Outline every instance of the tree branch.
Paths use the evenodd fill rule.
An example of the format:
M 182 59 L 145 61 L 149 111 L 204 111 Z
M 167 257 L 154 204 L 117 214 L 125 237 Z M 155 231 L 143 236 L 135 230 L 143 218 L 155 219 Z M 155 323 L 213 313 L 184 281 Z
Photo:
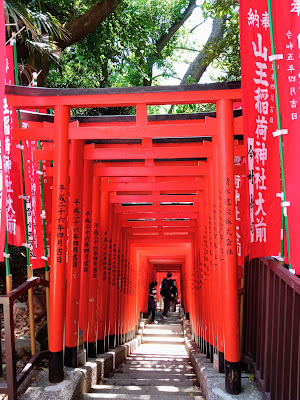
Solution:
M 189 79 L 195 82 L 199 82 L 199 81 L 203 74 L 206 70 L 209 64 L 207 62 L 207 49 L 212 45 L 218 41 L 222 40 L 224 36 L 226 20 L 227 18 L 225 15 L 220 18 L 216 17 L 213 21 L 212 31 L 203 49 L 193 61 L 182 79 L 180 84 L 185 84 L 189 83 Z
M 57 43 L 59 48 L 64 49 L 69 46 L 81 40 L 96 29 L 107 17 L 107 16 L 113 12 L 117 4 L 118 0 L 102 0 L 93 5 L 87 12 L 75 19 L 65 24 L 65 29 L 69 32 L 69 37 L 65 39 L 57 39 Z
M 201 22 L 195 26 L 190 30 L 190 34 L 191 33 L 203 24 L 205 21 L 203 21 Z
M 160 37 L 155 44 L 156 50 L 149 58 L 147 64 L 148 73 L 148 77 L 145 77 L 143 81 L 143 86 L 151 86 L 153 78 L 152 75 L 153 71 L 153 67 L 157 59 L 162 51 L 166 46 L 171 39 L 184 23 L 191 15 L 193 11 L 196 7 L 196 0 L 190 0 L 188 6 L 176 21 L 170 26 L 169 30 Z
M 196 7 L 196 0 L 190 0 L 189 4 L 183 13 L 178 20 L 174 22 L 166 33 L 160 37 L 156 43 L 156 56 L 158 56 L 174 35 L 184 23 L 191 15 L 194 10 Z

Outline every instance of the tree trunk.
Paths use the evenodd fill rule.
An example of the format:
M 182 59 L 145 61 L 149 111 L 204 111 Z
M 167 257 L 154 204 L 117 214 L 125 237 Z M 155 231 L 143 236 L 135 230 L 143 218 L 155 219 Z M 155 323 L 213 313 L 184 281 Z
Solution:
M 65 29 L 69 32 L 69 37 L 66 39 L 58 39 L 57 41 L 58 47 L 62 50 L 71 45 L 81 40 L 94 31 L 114 10 L 117 4 L 118 0 L 103 0 L 93 5 L 86 13 L 75 19 L 69 22 L 65 25 Z
M 211 33 L 202 51 L 201 51 L 190 65 L 180 83 L 181 85 L 191 83 L 198 83 L 209 64 L 208 60 L 207 51 L 209 47 L 218 41 L 222 40 L 225 32 L 226 16 L 222 16 L 224 17 L 214 19 Z

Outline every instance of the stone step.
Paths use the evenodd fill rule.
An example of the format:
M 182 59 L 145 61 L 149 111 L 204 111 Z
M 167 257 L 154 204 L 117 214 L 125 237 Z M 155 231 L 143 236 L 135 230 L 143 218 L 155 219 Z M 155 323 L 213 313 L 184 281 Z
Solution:
M 81 400 L 101 399 L 104 400 L 116 399 L 123 400 L 121 399 L 130 400 L 175 400 L 173 399 L 179 400 L 183 399 L 196 400 L 205 400 L 201 393 L 194 392 L 196 393 L 177 394 L 173 393 L 163 394 L 155 394 L 151 395 L 147 394 L 129 394 L 131 395 L 126 394 L 104 393 L 92 393 L 84 394 L 81 398 Z
M 174 386 L 179 388 L 186 387 L 197 386 L 197 381 L 196 376 L 187 378 L 183 380 L 179 378 L 156 378 L 151 379 L 143 378 L 134 378 L 127 376 L 120 376 L 115 374 L 115 376 L 104 381 L 104 385 L 116 385 L 121 387 L 124 386 Z M 101 386 L 103 385 L 98 385 Z
M 133 366 L 129 365 L 128 366 L 124 366 L 121 373 L 133 373 L 138 372 L 143 373 L 147 372 L 156 373 L 158 378 L 159 374 L 171 372 L 170 373 L 174 372 L 181 373 L 186 372 L 190 373 L 194 369 L 192 367 L 188 366 L 177 367 L 172 364 L 168 365 L 159 365 L 155 367 L 153 366 L 141 366 L 137 365 Z
M 126 366 L 135 367 L 135 368 L 142 367 L 147 367 L 154 368 L 154 369 L 159 366 L 160 367 L 164 367 L 185 368 L 190 368 L 191 366 L 189 360 L 181 360 L 183 361 L 171 360 L 167 359 L 165 360 L 142 360 L 144 361 L 138 360 L 130 360 L 126 361 Z M 122 369 L 123 371 L 123 367 L 122 365 Z
M 162 377 L 166 379 L 182 379 L 182 378 L 191 380 L 196 378 L 196 375 L 191 370 L 184 373 L 181 371 L 175 371 L 171 368 L 169 372 L 164 369 L 160 370 L 155 370 L 155 372 L 152 368 L 151 370 L 134 370 L 130 371 L 130 375 L 129 377 L 127 372 L 122 375 L 127 379 L 127 378 L 134 379 L 139 379 L 144 378 L 154 380 L 159 379 L 157 378 Z M 109 379 L 119 380 L 115 373 L 115 375 L 114 376 Z M 107 379 L 106 382 L 108 382 Z
M 171 332 L 179 332 L 177 331 L 183 332 L 183 330 L 182 325 L 174 325 L 159 323 L 157 324 L 147 324 L 145 327 L 143 332 L 147 331 L 152 332 L 152 331 Z
M 157 386 L 151 385 L 138 385 L 136 384 L 127 386 L 111 385 L 105 384 L 103 385 L 96 385 L 91 388 L 90 393 L 105 393 L 128 394 L 148 394 L 153 395 L 157 394 L 173 393 L 178 395 L 181 394 L 185 395 L 186 393 L 190 394 L 191 393 L 200 393 L 199 387 L 191 385 L 182 387 L 167 385 L 163 385 L 161 384 Z
M 144 332 L 143 337 L 162 337 L 166 338 L 179 337 L 183 337 L 182 332 L 180 331 L 176 332 L 172 332 L 166 331 L 166 333 L 164 333 L 160 330 L 154 331 L 155 330 L 151 331 L 146 330 L 148 331 Z
M 163 336 L 155 337 L 143 336 L 142 341 L 142 343 L 154 344 L 155 343 L 171 345 L 182 344 L 184 343 L 184 338 L 182 337 L 167 337 Z

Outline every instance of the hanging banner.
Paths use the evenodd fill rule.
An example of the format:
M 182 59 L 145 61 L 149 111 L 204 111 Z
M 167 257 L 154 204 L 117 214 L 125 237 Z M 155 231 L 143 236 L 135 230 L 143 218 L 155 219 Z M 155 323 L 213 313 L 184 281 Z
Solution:
M 23 153 L 24 159 L 25 187 L 27 198 L 27 222 L 28 240 L 30 247 L 30 261 L 33 269 L 44 267 L 44 262 L 41 258 L 44 254 L 43 225 L 43 219 L 41 199 L 40 171 L 39 162 L 33 159 L 33 153 L 37 148 L 37 141 L 23 141 L 24 148 Z M 23 129 L 25 124 L 28 129 L 28 122 L 22 122 L 22 127 Z
M 2 122 L 0 125 L 0 262 L 4 261 L 3 260 L 3 255 L 5 236 L 5 200 L 6 192 L 5 194 L 4 173 L 3 169 L 4 135 L 4 127 Z M 2 1 L 0 7 L 0 13 L 1 17 L 0 26 L 0 49 L 2 56 L 0 64 L 0 94 L 2 105 L 4 100 L 5 86 L 5 69 L 6 63 L 5 56 L 5 31 L 4 10 L 4 6 Z M 0 106 L 0 120 L 3 121 L 3 110 Z
M 46 175 L 47 167 L 50 167 L 50 161 L 42 161 L 42 168 L 40 168 L 40 163 L 34 156 L 35 151 L 39 149 L 36 141 L 23 141 L 24 148 L 23 152 L 25 177 L 25 187 L 27 198 L 27 222 L 28 236 L 30 248 L 30 256 L 31 264 L 33 269 L 41 268 L 45 266 L 44 255 L 45 255 L 44 244 L 44 238 L 43 221 L 45 218 L 46 226 L 46 234 L 47 254 L 48 260 L 50 257 L 51 228 L 50 215 L 51 217 L 52 193 L 52 179 Z M 33 127 L 40 126 L 42 123 L 30 121 L 21 121 L 22 129 L 27 129 Z M 41 149 L 48 150 L 53 150 L 53 144 L 40 142 Z M 45 210 L 43 211 L 42 205 L 41 176 L 43 180 L 44 202 Z
M 272 68 L 272 63 L 268 60 L 271 53 L 269 20 L 267 0 L 250 0 L 246 1 L 240 0 L 240 28 L 241 50 L 243 116 L 245 132 L 245 141 L 247 145 L 247 155 L 249 198 L 250 214 L 249 212 L 250 259 L 265 256 L 278 256 L 280 252 L 280 229 L 281 211 L 280 198 L 276 197 L 280 190 L 280 165 L 278 141 L 272 137 L 277 125 L 275 103 L 274 78 Z
M 12 140 L 12 129 L 14 124 L 17 124 L 16 116 L 11 107 L 8 107 L 6 97 L 4 97 L 3 106 L 4 140 L 3 163 L 4 176 L 5 180 L 6 198 L 6 222 L 8 243 L 17 246 L 21 246 L 25 241 L 24 212 L 23 199 L 19 197 L 23 195 L 21 180 L 21 165 L 19 143 Z M 6 48 L 6 84 L 14 84 L 13 75 L 14 68 L 13 59 L 13 47 L 9 44 Z
M 235 185 L 235 208 L 236 232 L 237 254 L 237 260 L 238 266 L 243 266 L 245 258 L 249 253 L 249 204 L 248 181 L 248 177 L 246 173 L 246 157 L 239 156 L 235 156 L 234 159 Z
M 52 212 L 52 198 L 53 180 L 53 176 L 48 176 L 46 172 L 47 172 L 47 168 L 51 167 L 51 161 L 47 161 L 43 160 L 42 163 L 43 178 L 44 200 L 45 210 L 46 232 L 47 254 L 48 259 L 50 260 L 51 235 L 52 220 L 51 218 Z M 44 142 L 40 144 L 44 150 L 49 150 L 53 149 L 53 143 Z
M 291 204 L 287 208 L 288 221 L 290 237 L 290 246 L 291 268 L 294 269 L 296 274 L 300 274 L 300 249 L 298 237 L 298 232 L 300 224 L 300 210 L 299 206 L 300 202 L 299 175 L 298 167 L 300 156 L 300 98 L 299 100 L 300 91 L 300 2 L 295 0 L 287 0 L 283 2 L 279 0 L 272 0 L 272 5 L 275 45 L 278 56 L 277 65 L 279 89 L 279 93 L 280 111 L 282 119 L 283 139 L 286 191 L 286 200 Z

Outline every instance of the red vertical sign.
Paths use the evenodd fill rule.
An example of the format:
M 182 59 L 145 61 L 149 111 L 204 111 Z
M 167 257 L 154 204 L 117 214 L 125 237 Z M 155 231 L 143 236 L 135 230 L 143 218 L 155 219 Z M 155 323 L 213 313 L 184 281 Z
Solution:
M 276 196 L 280 189 L 280 165 L 277 139 L 273 138 L 273 133 L 276 129 L 276 118 L 274 80 L 272 65 L 268 58 L 271 54 L 269 21 L 267 0 L 252 0 L 244 1 L 240 0 L 240 26 L 241 48 L 242 82 L 242 94 L 245 135 L 248 151 L 248 173 L 250 216 L 250 258 L 279 255 L 280 249 L 280 220 L 281 212 L 280 199 Z
M 30 255 L 30 261 L 33 269 L 44 267 L 44 261 L 40 258 L 44 256 L 43 222 L 44 216 L 42 212 L 41 195 L 40 175 L 42 175 L 44 171 L 40 171 L 39 162 L 33 159 L 33 153 L 37 148 L 37 141 L 23 141 L 24 148 L 23 153 L 24 159 L 25 187 L 27 198 L 26 211 L 27 209 L 27 226 Z M 29 128 L 28 122 L 22 122 L 22 128 Z
M 4 179 L 3 162 L 4 140 L 4 127 L 2 122 L 0 125 L 0 262 L 3 261 L 3 254 L 5 234 L 5 190 Z M 0 14 L 1 18 L 0 23 L 0 48 L 1 52 L 0 73 L 0 96 L 2 104 L 3 104 L 5 88 L 5 67 L 6 63 L 5 56 L 5 32 L 4 9 L 4 5 L 1 1 L 0 8 Z M 3 110 L 0 106 L 0 120 L 3 121 Z
M 248 178 L 246 174 L 246 157 L 236 156 L 234 157 L 235 175 L 235 205 L 236 233 L 237 255 L 237 261 L 239 266 L 243 266 L 245 257 L 249 254 L 249 203 L 248 199 L 249 199 L 248 191 L 247 187 L 248 183 Z
M 300 140 L 300 98 L 299 100 L 300 91 L 300 1 L 296 0 L 287 0 L 284 2 L 277 0 L 272 0 L 272 5 L 274 28 L 274 36 L 276 49 L 279 90 L 280 111 L 282 118 L 283 145 L 285 169 L 286 191 L 286 199 L 289 205 L 286 210 L 287 211 L 290 237 L 291 268 L 295 270 L 296 274 L 300 274 L 300 250 L 299 241 L 300 211 L 299 207 L 300 201 L 299 176 Z
M 8 107 L 6 98 L 5 96 L 3 104 L 4 141 L 3 163 L 3 167 L 5 179 L 6 199 L 6 220 L 8 243 L 14 245 L 19 246 L 25 242 L 24 215 L 23 200 L 19 197 L 23 194 L 21 180 L 21 172 L 20 151 L 18 148 L 18 143 L 12 140 L 12 128 L 16 119 L 14 114 L 12 108 Z M 13 58 L 13 47 L 9 44 L 6 48 L 6 83 L 13 83 L 13 73 L 14 69 Z

